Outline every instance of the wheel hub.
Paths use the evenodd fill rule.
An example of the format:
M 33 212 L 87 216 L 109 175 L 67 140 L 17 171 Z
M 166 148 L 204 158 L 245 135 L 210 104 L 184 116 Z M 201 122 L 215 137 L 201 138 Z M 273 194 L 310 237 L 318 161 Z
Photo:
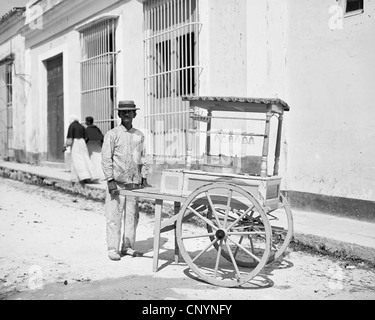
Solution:
M 220 229 L 218 230 L 217 230 L 215 235 L 218 240 L 221 240 L 225 238 L 226 236 L 226 232 L 224 230 Z

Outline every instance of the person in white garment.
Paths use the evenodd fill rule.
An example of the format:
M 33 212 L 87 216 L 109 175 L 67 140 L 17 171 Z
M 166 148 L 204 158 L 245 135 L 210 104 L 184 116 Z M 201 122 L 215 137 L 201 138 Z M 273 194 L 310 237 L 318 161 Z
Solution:
M 71 177 L 72 181 L 78 181 L 81 183 L 88 183 L 92 182 L 97 178 L 94 172 L 92 163 L 90 159 L 85 139 L 86 139 L 85 132 L 85 127 L 79 122 L 79 118 L 75 115 L 70 115 L 70 124 L 68 130 L 66 141 L 64 148 L 71 147 Z

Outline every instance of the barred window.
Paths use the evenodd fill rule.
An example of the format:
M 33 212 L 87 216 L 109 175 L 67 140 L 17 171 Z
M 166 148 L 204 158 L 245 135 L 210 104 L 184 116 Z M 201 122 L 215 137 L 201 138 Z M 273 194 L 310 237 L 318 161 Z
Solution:
M 13 102 L 12 93 L 13 89 L 12 88 L 12 68 L 13 64 L 11 63 L 9 64 L 7 64 L 5 68 L 6 69 L 5 74 L 6 72 L 6 85 L 7 97 L 6 101 L 8 108 L 12 106 L 12 100 Z
M 0 156 L 7 158 L 12 156 L 12 146 L 13 124 L 13 63 L 12 59 L 7 59 L 0 64 Z
M 182 101 L 181 96 L 198 95 L 199 85 L 199 63 L 198 59 L 199 45 L 198 37 L 200 25 L 198 11 L 198 0 L 149 0 L 144 3 L 144 39 L 145 61 L 145 93 L 146 97 L 145 110 L 145 125 L 148 132 L 146 138 L 148 154 L 161 160 L 168 158 L 183 158 L 185 154 L 185 137 L 188 126 L 189 114 L 188 104 Z
M 82 119 L 88 116 L 92 116 L 97 126 L 105 133 L 116 125 L 117 115 L 113 112 L 116 105 L 116 95 L 117 91 L 116 82 L 116 60 L 117 56 L 115 40 L 116 18 L 109 18 L 83 29 L 80 36 L 81 40 L 82 57 L 81 64 L 81 81 L 82 109 Z

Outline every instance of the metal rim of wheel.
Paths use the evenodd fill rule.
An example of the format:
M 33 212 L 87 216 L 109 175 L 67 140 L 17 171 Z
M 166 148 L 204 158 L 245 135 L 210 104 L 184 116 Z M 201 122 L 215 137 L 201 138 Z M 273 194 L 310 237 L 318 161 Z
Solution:
M 271 249 L 271 240 L 272 232 L 267 215 L 257 199 L 252 194 L 237 186 L 232 184 L 216 182 L 200 187 L 188 196 L 178 215 L 176 229 L 178 245 L 182 256 L 192 271 L 201 279 L 214 285 L 225 287 L 235 287 L 246 283 L 258 275 L 268 261 Z M 262 224 L 262 230 L 254 230 L 244 229 L 243 221 L 250 221 L 254 212 L 258 213 L 257 224 Z M 245 259 L 255 262 L 250 266 L 240 266 L 237 262 L 239 254 Z M 241 206 L 241 215 L 233 215 L 232 212 L 236 206 Z M 195 220 L 195 229 L 187 227 L 188 221 Z M 250 238 L 249 243 L 243 243 L 236 239 Z M 229 259 L 222 256 L 224 249 L 227 252 Z M 206 214 L 210 209 L 214 213 L 210 216 Z M 194 253 L 198 245 L 203 247 Z M 217 207 L 225 213 L 216 211 Z M 211 233 L 207 227 L 211 228 Z
M 279 206 L 278 210 L 283 210 L 283 213 L 277 212 L 268 213 L 269 221 L 271 225 L 272 233 L 272 239 L 271 253 L 269 258 L 268 263 L 271 263 L 276 260 L 280 258 L 287 248 L 289 244 L 293 237 L 294 231 L 293 222 L 293 218 L 290 206 L 286 198 L 281 194 L 280 195 L 279 200 L 280 198 Z M 284 228 L 275 226 L 273 224 L 274 218 L 276 222 L 280 214 L 285 221 L 285 217 L 287 222 L 284 222 Z

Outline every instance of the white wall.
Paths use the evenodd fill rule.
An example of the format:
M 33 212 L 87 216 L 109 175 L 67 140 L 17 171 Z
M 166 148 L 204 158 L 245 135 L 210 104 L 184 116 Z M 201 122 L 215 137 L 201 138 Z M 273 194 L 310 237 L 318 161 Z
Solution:
M 200 41 L 201 52 L 200 61 L 204 69 L 201 86 L 201 95 L 265 97 L 285 97 L 285 86 L 286 68 L 285 58 L 286 50 L 286 0 L 212 0 L 200 2 L 200 20 L 203 24 Z
M 60 25 L 53 26 L 48 29 L 49 40 L 35 44 L 30 40 L 31 46 L 26 53 L 29 72 L 32 76 L 32 85 L 26 109 L 28 122 L 26 126 L 27 134 L 27 151 L 33 153 L 47 153 L 47 75 L 44 61 L 61 53 L 63 54 L 64 94 L 65 137 L 69 124 L 69 114 L 81 115 L 80 74 L 80 63 L 81 57 L 79 37 L 79 33 L 74 27 L 101 15 L 118 15 L 119 17 L 116 37 L 118 54 L 117 79 L 119 100 L 130 99 L 135 100 L 141 109 L 134 123 L 138 127 L 143 127 L 143 112 L 142 108 L 144 99 L 143 88 L 143 36 L 142 32 L 143 14 L 143 5 L 136 0 L 125 2 L 121 5 L 98 11 L 94 16 L 87 17 L 84 10 L 80 10 L 80 17 L 75 17 L 75 21 L 79 22 L 72 25 L 67 24 L 66 31 L 62 33 L 59 29 Z
M 121 14 L 117 31 L 118 48 L 120 52 L 118 56 L 118 83 L 119 87 L 118 96 L 118 100 L 134 100 L 139 110 L 133 124 L 137 128 L 144 129 L 144 104 L 145 100 L 144 93 L 144 62 L 143 58 L 144 54 L 143 49 L 143 4 L 136 0 L 128 2 L 115 11 Z
M 12 79 L 13 95 L 12 105 L 13 109 L 13 135 L 11 148 L 14 150 L 24 150 L 25 146 L 25 106 L 27 98 L 27 90 L 29 86 L 30 75 L 25 73 L 25 64 L 24 55 L 25 45 L 23 37 L 17 35 L 0 45 L 0 60 L 1 60 L 14 53 L 13 77 Z
M 247 86 L 247 96 L 252 97 L 277 97 L 285 99 L 286 81 L 286 64 L 285 60 L 286 48 L 286 4 L 285 0 L 253 0 L 247 2 Z
M 236 96 L 242 96 L 246 95 L 246 40 L 246 0 L 211 0 L 209 3 L 209 20 L 202 27 L 207 29 L 209 34 L 208 38 L 209 44 L 206 48 L 209 59 L 207 60 L 209 73 L 208 80 L 208 85 L 209 95 L 216 95 L 225 96 L 229 95 Z
M 330 6 L 338 3 L 333 0 L 289 0 L 288 5 L 288 53 L 287 58 L 288 80 L 287 99 L 292 109 L 288 117 L 288 189 L 299 191 L 375 201 L 375 112 L 373 95 L 375 79 L 375 1 L 365 0 L 365 13 L 344 19 L 343 29 L 331 29 L 329 23 L 332 19 L 333 13 L 329 13 Z
M 246 97 L 279 98 L 289 103 L 286 96 L 287 80 L 287 67 L 286 62 L 287 42 L 287 2 L 284 0 L 253 0 L 247 2 L 247 71 L 247 86 Z M 283 177 L 282 182 L 282 188 L 285 189 L 286 181 L 287 159 L 287 148 L 286 133 L 288 129 L 285 123 L 290 115 L 287 111 L 284 116 L 284 122 L 282 134 L 281 149 L 281 153 L 279 165 L 279 175 Z M 273 173 L 277 125 L 276 119 L 272 119 L 271 124 L 271 133 L 268 162 L 269 175 Z M 247 126 L 247 131 L 262 133 L 264 132 L 264 124 L 250 122 Z M 262 145 L 256 146 L 248 146 L 246 152 L 252 155 L 261 155 L 261 151 Z M 258 143 L 262 144 L 262 138 Z
M 63 74 L 65 133 L 69 124 L 69 115 L 72 114 L 80 115 L 81 111 L 80 100 L 80 54 L 79 37 L 78 32 L 74 31 L 62 35 L 29 50 L 26 56 L 32 77 L 32 84 L 26 110 L 27 110 L 27 152 L 36 153 L 47 153 L 47 73 L 45 61 L 60 54 L 63 54 Z

